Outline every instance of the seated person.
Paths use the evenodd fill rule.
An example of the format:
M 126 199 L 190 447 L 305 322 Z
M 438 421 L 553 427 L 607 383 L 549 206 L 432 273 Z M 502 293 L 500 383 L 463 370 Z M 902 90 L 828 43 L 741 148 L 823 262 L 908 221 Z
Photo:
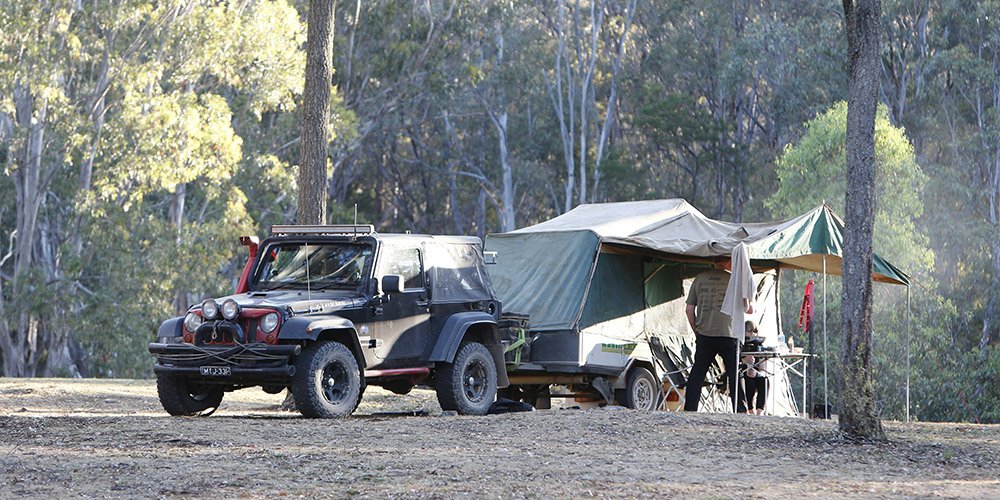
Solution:
M 740 398 L 739 410 L 752 414 L 763 415 L 766 401 L 767 383 L 767 375 L 763 368 L 767 358 L 756 358 L 752 356 L 741 356 L 741 367 L 745 370 L 742 380 L 745 390 L 740 391 L 745 393 L 745 398 Z M 745 331 L 744 344 L 741 351 L 753 352 L 759 350 L 763 339 L 757 337 L 758 329 L 754 321 L 749 320 L 745 322 Z

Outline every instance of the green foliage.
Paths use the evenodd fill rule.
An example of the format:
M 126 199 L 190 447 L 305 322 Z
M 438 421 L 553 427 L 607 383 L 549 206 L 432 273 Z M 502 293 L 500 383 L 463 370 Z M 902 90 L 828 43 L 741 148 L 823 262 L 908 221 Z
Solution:
M 0 0 L 0 202 L 0 281 L 4 324 L 16 338 L 26 316 L 44 341 L 62 336 L 80 345 L 93 375 L 148 376 L 146 345 L 159 322 L 203 298 L 230 291 L 244 259 L 234 237 L 294 220 L 299 143 L 298 110 L 303 80 L 306 1 L 296 0 L 130 0 L 102 2 Z M 519 227 L 560 214 L 566 177 L 562 131 L 554 108 L 557 88 L 587 103 L 587 179 L 594 180 L 595 135 L 603 119 L 626 1 L 604 0 L 594 3 L 607 16 L 599 35 L 590 96 L 555 80 L 558 4 L 553 0 L 424 2 L 381 0 L 338 5 L 336 21 L 330 155 L 330 221 L 367 221 L 380 229 L 483 235 L 500 227 L 501 170 L 495 115 L 503 112 Z M 892 0 L 884 4 L 882 101 L 876 128 L 879 197 L 875 239 L 877 252 L 912 276 L 912 325 L 905 322 L 905 296 L 899 287 L 876 285 L 874 366 L 882 415 L 902 419 L 907 338 L 911 349 L 911 414 L 920 420 L 996 420 L 997 332 L 983 352 L 978 349 L 1000 275 L 994 264 L 998 231 L 995 183 L 1000 132 L 997 1 L 944 0 L 927 4 Z M 846 43 L 841 20 L 824 0 L 751 2 L 640 2 L 626 42 L 600 183 L 591 190 L 600 202 L 683 196 L 706 213 L 723 219 L 764 220 L 798 215 L 824 201 L 843 214 Z M 39 172 L 41 199 L 29 272 L 14 277 L 19 223 L 24 221 L 24 157 L 32 123 L 44 131 Z M 788 272 L 782 279 L 785 332 L 806 344 L 793 327 L 806 275 Z M 838 353 L 840 281 L 831 276 L 827 314 L 831 353 Z M 589 2 L 567 2 L 565 26 L 590 41 Z M 569 44 L 564 76 L 579 82 L 590 44 Z M 32 115 L 18 120 L 17 104 L 30 108 Z M 573 160 L 579 161 L 579 134 L 574 134 Z M 832 390 L 838 367 L 830 363 Z
M 217 199 L 224 217 L 207 222 L 185 225 L 178 239 L 173 238 L 175 230 L 170 223 L 155 215 L 137 216 L 132 211 L 116 210 L 92 222 L 89 228 L 88 266 L 82 277 L 94 293 L 83 301 L 83 312 L 72 320 L 80 333 L 79 340 L 91 355 L 90 364 L 95 376 L 141 377 L 151 375 L 145 347 L 163 319 L 175 315 L 175 297 L 192 289 L 209 296 L 224 295 L 232 291 L 235 265 L 242 252 L 234 243 L 239 235 L 253 233 L 245 215 L 238 208 L 243 202 L 238 191 L 231 190 L 227 199 Z
M 236 241 L 239 235 L 256 233 L 265 226 L 289 221 L 294 207 L 293 161 L 298 148 L 285 146 L 297 136 L 296 102 L 302 87 L 305 30 L 298 11 L 285 0 L 166 2 L 134 0 L 109 4 L 98 2 L 4 2 L 0 14 L 0 138 L 4 169 L 11 174 L 24 166 L 13 158 L 5 124 L 14 124 L 15 139 L 24 142 L 27 131 L 13 120 L 18 92 L 29 92 L 39 118 L 38 106 L 45 106 L 43 168 L 52 173 L 45 181 L 51 194 L 41 213 L 49 235 L 36 269 L 3 287 L 7 325 L 15 327 L 22 312 L 40 320 L 45 338 L 71 335 L 87 354 L 76 362 L 98 376 L 141 376 L 150 374 L 146 346 L 162 319 L 184 311 L 189 303 L 231 290 L 244 257 Z M 13 184 L 0 183 L 0 244 L 8 245 L 15 197 Z M 344 111 L 333 124 L 338 133 L 351 126 L 349 112 Z M 81 189 L 83 164 L 92 165 L 88 189 Z
M 221 97 L 210 93 L 200 96 L 190 92 L 176 92 L 151 96 L 130 91 L 123 99 L 121 115 L 108 133 L 122 144 L 108 142 L 109 156 L 109 168 L 100 170 L 101 176 L 95 184 L 99 197 L 105 200 L 120 198 L 123 194 L 127 199 L 118 201 L 127 209 L 134 203 L 140 202 L 146 193 L 171 189 L 175 186 L 201 179 L 207 182 L 215 182 L 230 178 L 241 155 L 242 141 L 230 127 L 231 115 L 227 102 Z
M 888 110 L 881 105 L 877 113 L 875 130 L 877 207 L 874 240 L 876 252 L 912 274 L 919 273 L 922 277 L 933 268 L 934 257 L 926 236 L 916 227 L 924 208 L 923 192 L 927 179 L 916 160 L 913 149 L 904 131 L 889 122 Z M 845 151 L 847 104 L 840 102 L 805 124 L 806 132 L 795 146 L 789 145 L 777 162 L 778 187 L 764 203 L 781 217 L 790 217 L 806 212 L 824 201 L 838 213 L 844 213 L 843 206 L 846 181 L 846 155 Z

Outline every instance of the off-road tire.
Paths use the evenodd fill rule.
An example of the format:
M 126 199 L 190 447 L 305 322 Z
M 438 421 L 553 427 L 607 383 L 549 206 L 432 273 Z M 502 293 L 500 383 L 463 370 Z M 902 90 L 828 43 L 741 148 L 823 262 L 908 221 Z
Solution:
M 640 366 L 632 369 L 629 373 L 627 380 L 625 391 L 625 399 L 624 404 L 629 408 L 648 411 L 654 410 L 659 398 L 659 384 L 657 384 L 655 378 L 649 370 Z
M 324 341 L 315 343 L 305 348 L 295 362 L 296 372 L 291 387 L 297 409 L 307 418 L 345 418 L 354 411 L 360 401 L 361 376 L 357 361 L 351 351 L 344 344 L 334 341 Z
M 164 409 L 172 416 L 208 416 L 218 408 L 223 398 L 224 392 L 223 388 L 197 384 L 186 377 L 178 375 L 157 373 L 157 390 L 159 399 Z
M 436 390 L 440 406 L 444 410 L 453 410 L 464 415 L 485 415 L 496 398 L 497 388 L 497 373 L 493 358 L 488 349 L 480 342 L 464 342 L 459 348 L 452 363 L 447 363 L 439 368 L 436 378 Z

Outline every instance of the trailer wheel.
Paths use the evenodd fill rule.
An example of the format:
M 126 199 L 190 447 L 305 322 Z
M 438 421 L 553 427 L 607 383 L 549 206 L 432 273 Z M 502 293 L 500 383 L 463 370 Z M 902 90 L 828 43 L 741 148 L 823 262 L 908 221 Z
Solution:
M 480 342 L 465 342 L 459 348 L 453 362 L 444 364 L 439 370 L 436 386 L 438 400 L 443 410 L 454 410 L 461 414 L 470 415 L 485 415 L 496 398 L 497 388 L 497 373 L 493 358 L 488 349 Z
M 640 366 L 634 368 L 629 372 L 625 392 L 625 405 L 630 408 L 647 411 L 654 410 L 658 397 L 658 386 L 652 373 L 646 368 Z

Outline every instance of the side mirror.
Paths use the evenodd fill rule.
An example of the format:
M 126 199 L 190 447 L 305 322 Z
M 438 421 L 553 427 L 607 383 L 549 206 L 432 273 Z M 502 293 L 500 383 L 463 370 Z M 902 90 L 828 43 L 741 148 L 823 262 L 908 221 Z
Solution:
M 402 275 L 394 274 L 382 276 L 380 291 L 384 294 L 403 293 L 404 281 Z

